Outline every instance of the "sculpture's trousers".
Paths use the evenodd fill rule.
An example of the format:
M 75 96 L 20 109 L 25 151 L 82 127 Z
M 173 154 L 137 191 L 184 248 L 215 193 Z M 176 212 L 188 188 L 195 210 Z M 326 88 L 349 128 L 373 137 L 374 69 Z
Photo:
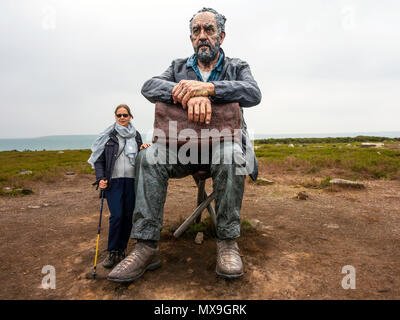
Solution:
M 233 239 L 240 236 L 240 212 L 244 189 L 245 174 L 243 170 L 244 159 L 241 148 L 237 143 L 227 142 L 213 147 L 206 156 L 201 150 L 201 160 L 199 160 L 195 149 L 191 149 L 187 154 L 183 148 L 169 148 L 157 143 L 140 152 L 136 161 L 136 201 L 133 219 L 132 238 L 147 240 L 159 240 L 162 227 L 164 206 L 166 197 L 169 178 L 181 178 L 202 170 L 210 170 L 213 182 L 213 189 L 215 193 L 215 205 L 217 222 L 216 231 L 218 240 Z M 186 201 L 182 193 L 182 202 Z

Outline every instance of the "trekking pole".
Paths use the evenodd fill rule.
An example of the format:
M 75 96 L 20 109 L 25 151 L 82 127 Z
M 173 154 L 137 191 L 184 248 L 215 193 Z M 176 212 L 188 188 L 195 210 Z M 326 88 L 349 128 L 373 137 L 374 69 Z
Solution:
M 96 278 L 96 271 L 98 252 L 99 241 L 101 226 L 102 215 L 104 196 L 104 189 L 101 189 L 100 192 L 101 202 L 100 213 L 98 229 L 97 236 L 97 240 L 95 257 L 94 266 L 92 276 L 93 274 L 93 278 Z

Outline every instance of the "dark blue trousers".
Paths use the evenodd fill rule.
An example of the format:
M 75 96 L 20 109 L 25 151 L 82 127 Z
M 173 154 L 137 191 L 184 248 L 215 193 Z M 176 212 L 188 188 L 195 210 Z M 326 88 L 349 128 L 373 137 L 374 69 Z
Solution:
M 127 246 L 130 237 L 132 226 L 132 219 L 135 203 L 135 194 L 134 190 L 135 178 L 117 178 L 115 179 L 111 179 L 111 185 L 110 189 L 106 191 L 105 195 L 107 200 L 108 206 L 110 213 L 109 224 L 108 251 L 115 250 L 125 250 Z

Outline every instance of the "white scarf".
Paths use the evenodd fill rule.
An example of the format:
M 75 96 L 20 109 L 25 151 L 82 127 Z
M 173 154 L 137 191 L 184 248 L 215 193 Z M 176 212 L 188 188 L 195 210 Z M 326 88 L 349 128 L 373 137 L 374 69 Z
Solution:
M 126 156 L 129 158 L 131 164 L 134 165 L 138 147 L 135 139 L 136 135 L 136 130 L 134 126 L 129 122 L 128 127 L 121 126 L 116 122 L 103 131 L 94 142 L 91 147 L 92 153 L 88 161 L 94 169 L 94 164 L 103 152 L 105 147 L 106 142 L 110 139 L 109 134 L 115 129 L 120 136 L 126 139 L 126 143 L 124 151 Z

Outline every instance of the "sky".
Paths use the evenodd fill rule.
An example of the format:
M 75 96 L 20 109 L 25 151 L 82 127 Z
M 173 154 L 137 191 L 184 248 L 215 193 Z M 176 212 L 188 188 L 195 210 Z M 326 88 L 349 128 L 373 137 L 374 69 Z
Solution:
M 207 1 L 171 0 L 167 1 L 89 0 L 1 0 L 0 6 L 0 138 L 22 138 L 52 135 L 97 134 L 114 122 L 113 112 L 116 106 L 124 102 L 131 107 L 134 115 L 133 124 L 141 133 L 152 132 L 155 107 L 140 94 L 144 81 L 165 71 L 174 59 L 188 57 L 194 53 L 189 37 L 189 20 L 201 7 L 212 7 L 226 16 L 226 37 L 222 46 L 227 56 L 239 58 L 248 62 L 253 75 L 261 90 L 263 98 L 259 105 L 245 109 L 244 116 L 249 129 L 255 134 L 324 133 L 399 131 L 400 107 L 400 21 L 398 17 L 400 2 L 393 0 L 313 0 L 251 1 L 219 0 Z

